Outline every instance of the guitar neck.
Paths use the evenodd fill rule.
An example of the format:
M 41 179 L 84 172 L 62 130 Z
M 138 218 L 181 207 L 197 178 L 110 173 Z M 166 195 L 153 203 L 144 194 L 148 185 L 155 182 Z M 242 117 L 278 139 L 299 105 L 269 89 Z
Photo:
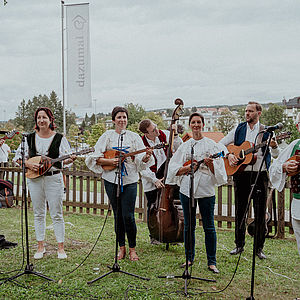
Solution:
M 250 154 L 248 153 L 258 152 L 256 151 L 266 145 L 267 141 L 265 141 L 257 145 L 246 150 L 245 151 L 245 155 Z
M 127 157 L 134 156 L 141 153 L 145 152 L 147 149 L 146 147 L 145 149 L 143 149 L 136 151 L 128 153 L 123 154 L 124 157 Z M 153 149 L 153 147 L 149 148 L 152 149 Z

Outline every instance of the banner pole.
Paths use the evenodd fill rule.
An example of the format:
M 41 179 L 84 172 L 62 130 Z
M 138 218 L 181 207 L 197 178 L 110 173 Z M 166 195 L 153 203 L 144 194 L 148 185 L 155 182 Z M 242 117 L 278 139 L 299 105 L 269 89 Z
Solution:
M 63 111 L 63 131 L 65 137 L 66 135 L 66 124 L 65 103 L 65 90 L 64 65 L 64 2 L 65 1 L 61 0 L 61 24 L 62 40 L 61 45 L 62 43 L 62 93 Z

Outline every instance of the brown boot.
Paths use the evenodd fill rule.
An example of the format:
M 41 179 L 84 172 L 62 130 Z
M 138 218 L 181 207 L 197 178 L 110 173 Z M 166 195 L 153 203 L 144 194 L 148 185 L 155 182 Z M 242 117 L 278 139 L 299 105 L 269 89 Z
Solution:
M 129 248 L 129 256 L 131 261 L 138 261 L 139 259 L 139 258 L 135 250 L 135 248 Z
M 125 258 L 126 254 L 126 250 L 125 246 L 121 246 L 119 250 L 117 259 L 120 260 Z

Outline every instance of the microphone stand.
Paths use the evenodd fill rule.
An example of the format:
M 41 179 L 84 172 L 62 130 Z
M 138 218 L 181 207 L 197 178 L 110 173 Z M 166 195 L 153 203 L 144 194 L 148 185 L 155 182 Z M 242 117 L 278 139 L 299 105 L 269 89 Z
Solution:
M 41 273 L 37 272 L 34 271 L 34 266 L 30 263 L 29 258 L 29 241 L 28 220 L 27 198 L 26 182 L 25 171 L 25 136 L 27 136 L 27 134 L 22 134 L 21 148 L 22 164 L 22 202 L 24 203 L 25 219 L 25 233 L 26 255 L 26 265 L 24 271 L 18 274 L 8 278 L 0 279 L 5 281 L 1 283 L 0 282 L 0 286 L 7 281 L 11 281 L 18 285 L 20 285 L 19 283 L 15 281 L 15 279 L 26 274 L 29 274 L 37 276 L 45 279 L 50 281 L 54 281 L 54 280 L 46 276 Z
M 117 272 L 125 274 L 141 279 L 146 280 L 150 280 L 150 278 L 143 277 L 132 273 L 126 272 L 122 270 L 121 269 L 118 263 L 118 252 L 119 230 L 119 226 L 118 217 L 120 213 L 121 207 L 121 181 L 122 173 L 121 175 L 122 165 L 122 160 L 123 156 L 121 152 L 122 151 L 119 151 L 118 164 L 117 172 L 118 178 L 117 191 L 116 196 L 117 208 L 115 222 L 116 222 L 115 226 L 116 230 L 115 249 L 115 257 L 113 267 L 109 266 L 107 267 L 111 270 L 106 273 L 95 279 L 87 282 L 89 284 L 91 284 L 103 278 L 112 273 Z M 123 135 L 121 132 L 120 137 L 121 142 L 120 149 L 122 149 L 123 139 Z
M 255 269 L 255 261 L 257 249 L 258 232 L 258 222 L 257 218 L 259 206 L 258 205 L 258 196 L 261 191 L 256 189 L 257 182 L 262 169 L 263 164 L 265 161 L 266 154 L 270 144 L 272 135 L 270 134 L 266 148 L 263 154 L 263 158 L 261 162 L 260 166 L 255 179 L 254 184 L 252 184 L 251 190 L 248 197 L 248 203 L 242 220 L 240 228 L 241 228 L 242 224 L 246 221 L 247 214 L 251 203 L 252 195 L 253 195 L 255 190 L 256 201 L 252 201 L 254 202 L 254 214 L 255 212 L 254 221 L 255 226 L 254 233 L 253 247 L 252 260 L 252 264 L 251 285 L 251 292 L 250 296 L 245 299 L 248 300 L 254 300 L 254 291 Z M 261 134 L 265 133 L 267 131 L 263 131 L 258 133 L 258 135 Z
M 195 208 L 196 204 L 195 205 L 194 192 L 194 167 L 195 163 L 193 162 L 194 158 L 194 148 L 195 144 L 191 146 L 191 171 L 189 172 L 190 178 L 190 194 L 188 207 L 189 223 L 187 241 L 185 241 L 187 246 L 186 252 L 186 256 L 185 269 L 182 275 L 176 275 L 158 276 L 158 278 L 180 278 L 184 279 L 185 283 L 184 288 L 184 295 L 188 297 L 187 285 L 188 287 L 188 280 L 191 279 L 200 280 L 210 282 L 216 282 L 216 280 L 208 279 L 192 276 L 188 269 L 189 267 L 189 255 L 192 248 L 192 228 L 191 224 L 192 218 L 192 208 Z

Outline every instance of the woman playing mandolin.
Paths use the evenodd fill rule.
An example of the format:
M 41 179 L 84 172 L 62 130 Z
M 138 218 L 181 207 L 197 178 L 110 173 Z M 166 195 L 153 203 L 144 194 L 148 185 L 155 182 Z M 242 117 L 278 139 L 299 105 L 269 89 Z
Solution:
M 32 179 L 28 179 L 28 187 L 30 192 L 31 200 L 33 204 L 35 231 L 38 244 L 38 249 L 34 256 L 35 259 L 41 259 L 46 250 L 44 245 L 46 221 L 46 201 L 48 204 L 51 218 L 52 218 L 55 236 L 58 243 L 58 258 L 65 259 L 67 256 L 64 250 L 64 239 L 65 229 L 63 215 L 63 197 L 64 187 L 62 174 L 60 170 L 62 169 L 62 162 L 57 162 L 41 176 Z M 46 107 L 41 107 L 36 110 L 34 117 L 35 123 L 35 131 L 26 137 L 25 148 L 25 167 L 34 172 L 38 172 L 41 167 L 40 163 L 30 161 L 29 159 L 41 155 L 47 156 L 53 159 L 69 154 L 71 151 L 68 141 L 63 135 L 55 132 L 54 116 L 51 110 Z M 21 144 L 17 150 L 14 160 L 20 163 L 21 159 Z M 72 163 L 76 156 L 72 156 L 64 161 L 64 165 Z
M 119 163 L 118 157 L 106 158 L 105 154 L 111 150 L 130 152 L 134 152 L 145 148 L 139 135 L 126 129 L 128 120 L 128 112 L 125 108 L 117 106 L 112 110 L 112 120 L 115 126 L 115 130 L 107 130 L 98 140 L 95 146 L 95 152 L 86 158 L 86 166 L 96 173 L 103 173 L 102 177 L 104 181 L 106 191 L 114 212 L 116 235 L 118 230 L 118 242 L 120 247 L 118 259 L 124 259 L 126 255 L 125 240 L 125 232 L 127 236 L 129 247 L 129 256 L 131 261 L 140 260 L 135 250 L 136 244 L 136 236 L 137 232 L 134 214 L 137 191 L 137 182 L 139 178 L 138 170 L 139 171 L 154 164 L 154 160 L 152 156 L 152 150 L 148 149 L 142 153 L 137 154 L 134 156 L 128 156 L 122 163 L 121 199 L 120 208 L 117 214 L 117 200 L 116 196 L 118 177 L 115 169 Z M 115 155 L 118 156 L 118 151 Z
M 195 253 L 195 238 L 196 216 L 196 207 L 198 203 L 202 218 L 205 235 L 205 244 L 209 270 L 215 273 L 220 273 L 216 267 L 216 247 L 217 243 L 214 222 L 215 190 L 215 185 L 221 185 L 227 183 L 227 176 L 223 160 L 221 158 L 213 160 L 210 156 L 225 149 L 222 146 L 217 144 L 212 140 L 203 136 L 202 131 L 204 124 L 204 117 L 198 113 L 192 113 L 189 119 L 189 125 L 192 131 L 193 138 L 181 145 L 170 160 L 168 177 L 166 181 L 173 180 L 177 175 L 180 181 L 180 198 L 184 214 L 184 236 L 186 257 L 188 256 L 189 265 L 193 264 Z M 193 169 L 197 169 L 194 174 L 194 189 L 195 207 L 191 208 L 191 216 L 189 215 L 190 195 L 190 176 L 185 176 L 191 171 L 191 163 L 184 165 L 187 161 L 191 160 L 191 150 L 192 146 L 194 150 L 194 158 L 197 162 L 203 159 L 204 163 L 198 167 L 196 163 Z M 191 243 L 188 243 L 189 237 L 189 221 L 191 217 Z M 185 267 L 185 263 L 181 266 Z

